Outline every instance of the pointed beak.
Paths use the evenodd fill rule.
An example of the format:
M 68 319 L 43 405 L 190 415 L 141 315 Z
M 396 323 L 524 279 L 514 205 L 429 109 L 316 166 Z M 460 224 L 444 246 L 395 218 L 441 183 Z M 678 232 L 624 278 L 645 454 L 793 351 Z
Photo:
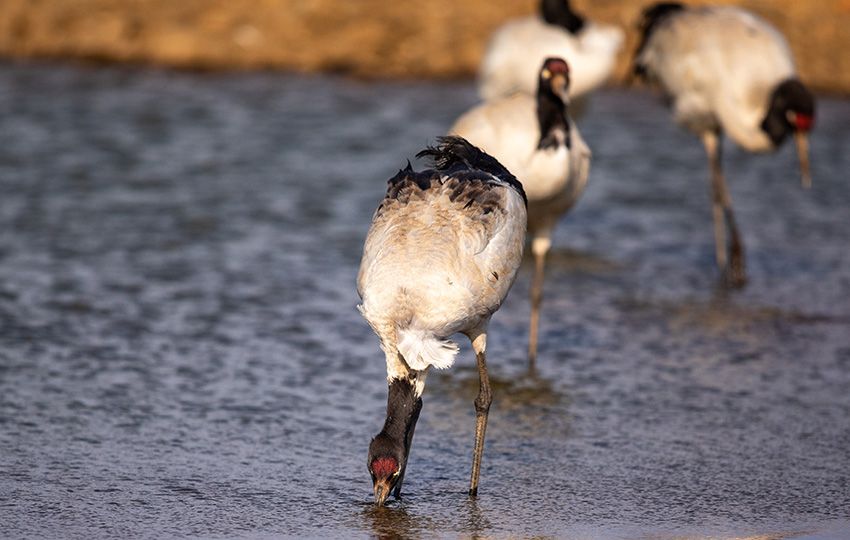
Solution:
M 556 74 L 552 79 L 551 85 L 554 93 L 562 98 L 566 102 L 568 98 L 568 88 L 569 82 L 568 78 L 564 75 L 560 74 Z
M 375 482 L 374 487 L 375 503 L 379 506 L 383 506 L 386 500 L 390 494 L 391 488 L 386 480 L 379 479 Z
M 795 130 L 795 140 L 800 164 L 801 176 L 801 181 L 803 189 L 810 189 L 812 182 L 810 170 L 809 147 L 808 137 L 807 133 L 801 130 Z

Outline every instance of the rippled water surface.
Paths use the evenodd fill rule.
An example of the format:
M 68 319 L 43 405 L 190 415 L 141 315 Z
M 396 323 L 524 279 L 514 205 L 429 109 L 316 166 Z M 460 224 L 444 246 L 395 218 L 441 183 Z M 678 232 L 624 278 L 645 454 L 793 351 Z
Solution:
M 257 74 L 220 75 L 6 64 L 0 72 L 0 536 L 56 538 L 343 536 L 466 536 L 647 537 L 776 535 L 850 537 L 850 102 L 822 98 L 813 142 L 814 190 L 800 189 L 793 147 L 771 156 L 751 156 L 730 147 L 725 164 L 749 258 L 750 286 L 729 294 L 716 287 L 706 161 L 698 140 L 672 126 L 668 114 L 650 94 L 617 90 L 600 93 L 580 125 L 595 157 L 585 198 L 559 226 L 547 277 L 538 372 L 525 373 L 529 264 L 491 326 L 489 361 L 495 387 L 479 499 L 466 498 L 478 380 L 467 343 L 452 371 L 430 376 L 402 503 L 374 509 L 365 462 L 368 440 L 382 426 L 385 403 L 384 364 L 376 339 L 357 312 L 354 283 L 362 242 L 387 178 L 475 101 L 472 83 L 360 83 L 336 78 Z

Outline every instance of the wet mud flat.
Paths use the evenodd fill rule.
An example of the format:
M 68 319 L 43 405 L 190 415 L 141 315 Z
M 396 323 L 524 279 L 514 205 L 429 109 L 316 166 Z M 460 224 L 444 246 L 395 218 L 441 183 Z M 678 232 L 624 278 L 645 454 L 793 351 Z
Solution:
M 707 167 L 699 141 L 671 125 L 667 111 L 649 94 L 610 89 L 597 96 L 579 127 L 595 154 L 588 191 L 557 231 L 545 287 L 538 370 L 525 370 L 529 263 L 493 322 L 488 347 L 494 394 L 478 500 L 467 499 L 477 377 L 471 352 L 465 344 L 454 368 L 429 377 L 402 502 L 374 509 L 365 462 L 368 440 L 380 427 L 385 404 L 384 365 L 375 337 L 356 311 L 354 280 L 369 220 L 390 176 L 476 99 L 471 84 L 352 82 L 341 78 L 256 74 L 191 74 L 139 69 L 94 69 L 4 64 L 0 70 L 0 521 L 8 537 L 68 538 L 321 536 L 664 538 L 695 537 L 841 538 L 850 535 L 850 194 L 847 186 L 850 102 L 823 98 L 812 142 L 814 189 L 800 190 L 791 146 L 772 156 L 750 156 L 729 146 L 725 168 L 747 251 L 750 285 L 733 293 L 716 287 Z

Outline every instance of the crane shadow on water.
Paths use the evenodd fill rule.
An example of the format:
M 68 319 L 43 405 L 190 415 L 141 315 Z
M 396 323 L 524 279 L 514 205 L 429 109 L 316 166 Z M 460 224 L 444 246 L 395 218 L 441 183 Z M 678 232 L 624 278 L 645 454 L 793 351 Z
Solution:
M 517 375 L 490 371 L 490 382 L 493 393 L 493 404 L 491 410 L 491 419 L 497 418 L 511 426 L 512 432 L 519 437 L 532 437 L 536 434 L 546 432 L 551 433 L 554 428 L 565 436 L 569 433 L 570 418 L 568 412 L 570 400 L 566 391 L 560 388 L 554 379 L 543 376 L 535 370 L 527 370 Z M 439 372 L 432 375 L 435 401 L 434 408 L 447 409 L 440 414 L 428 415 L 432 422 L 463 422 L 459 415 L 471 414 L 472 403 L 478 393 L 479 385 L 478 370 L 473 366 L 456 366 L 451 373 Z
M 604 257 L 590 251 L 585 251 L 556 245 L 546 254 L 546 266 L 547 270 L 557 269 L 559 271 L 575 273 L 600 274 L 606 274 L 615 273 L 625 269 L 624 264 Z M 522 272 L 531 272 L 534 266 L 534 262 L 530 247 L 526 246 L 522 262 Z
M 850 325 L 850 314 L 785 309 L 765 303 L 743 302 L 722 288 L 717 288 L 709 298 L 689 297 L 678 300 L 642 299 L 631 297 L 623 297 L 616 301 L 617 308 L 624 314 L 637 316 L 643 319 L 654 318 L 665 321 L 668 326 L 675 331 L 682 331 L 686 329 L 696 329 L 708 335 L 726 335 L 747 334 L 759 328 L 774 332 L 792 326 L 833 325 L 843 326 Z

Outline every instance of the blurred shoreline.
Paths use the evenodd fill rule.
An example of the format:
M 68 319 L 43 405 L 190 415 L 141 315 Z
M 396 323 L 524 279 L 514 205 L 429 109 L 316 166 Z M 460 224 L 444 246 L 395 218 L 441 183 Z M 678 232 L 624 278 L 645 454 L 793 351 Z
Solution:
M 431 0 L 423 3 L 368 0 L 341 2 L 330 0 L 180 0 L 5 0 L 0 3 L 0 58 L 23 59 L 77 60 L 102 63 L 128 63 L 202 70 L 275 70 L 340 73 L 366 79 L 452 79 L 473 77 L 491 32 L 506 20 L 535 13 L 538 1 Z M 779 0 L 744 0 L 739 2 L 719 1 L 711 3 L 739 5 L 766 18 L 784 33 L 791 44 L 802 80 L 818 91 L 850 95 L 850 33 L 841 30 L 850 27 L 850 0 L 810 0 L 802 3 Z M 647 1 L 609 0 L 573 0 L 574 8 L 592 19 L 621 26 L 629 32 L 613 83 L 622 83 L 636 41 L 635 22 Z

